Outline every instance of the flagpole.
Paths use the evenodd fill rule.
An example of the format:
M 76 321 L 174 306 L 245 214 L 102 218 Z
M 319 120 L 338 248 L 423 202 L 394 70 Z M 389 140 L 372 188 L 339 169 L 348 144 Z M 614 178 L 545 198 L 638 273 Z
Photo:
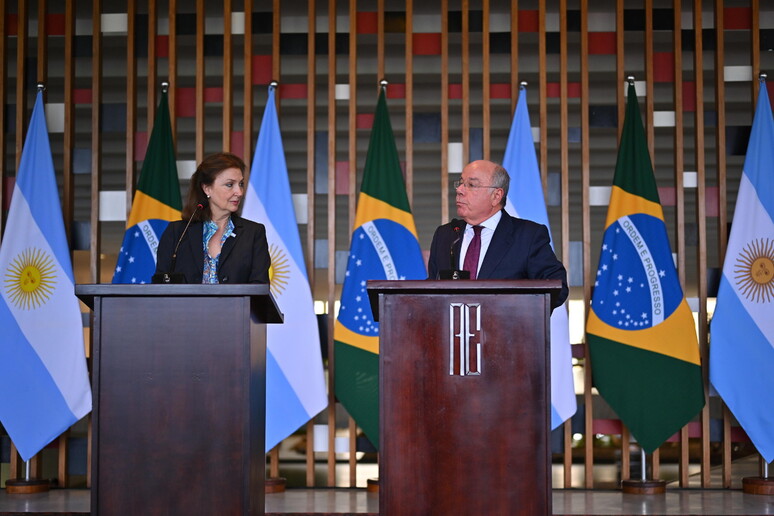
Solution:
M 641 465 L 641 478 L 638 480 L 626 479 L 621 481 L 621 488 L 623 493 L 628 494 L 639 494 L 643 495 L 654 494 L 665 494 L 666 489 L 666 485 L 665 481 L 658 479 L 648 479 L 647 475 L 646 452 L 640 443 Z M 632 74 L 626 77 L 626 82 L 633 87 L 635 86 L 635 78 Z M 624 446 L 627 450 L 621 453 L 628 453 L 628 446 Z

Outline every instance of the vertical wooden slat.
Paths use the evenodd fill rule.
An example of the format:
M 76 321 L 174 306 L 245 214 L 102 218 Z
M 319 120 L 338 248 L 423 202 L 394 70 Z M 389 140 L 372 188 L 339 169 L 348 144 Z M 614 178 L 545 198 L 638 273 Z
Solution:
M 333 338 L 333 332 L 335 321 L 335 261 L 336 239 L 336 191 L 335 187 L 336 171 L 336 103 L 335 93 L 336 77 L 336 0 L 329 0 L 328 7 L 328 94 L 327 98 L 328 110 L 328 160 L 327 164 L 328 180 L 327 206 L 328 212 L 327 218 L 328 256 L 328 343 L 329 377 L 335 378 L 335 358 Z M 327 458 L 328 472 L 327 484 L 330 488 L 335 485 L 335 456 L 336 406 L 334 389 L 329 389 L 328 424 L 328 453 Z
M 280 81 L 281 70 L 280 49 L 281 19 L 281 4 L 280 0 L 273 0 L 273 12 L 274 14 L 272 20 L 272 76 L 275 80 Z M 279 95 L 275 95 L 275 100 L 279 103 Z
M 518 0 L 512 0 L 510 11 L 510 25 L 511 31 L 510 38 L 510 53 L 511 57 L 510 61 L 511 65 L 510 73 L 511 87 L 511 107 L 510 111 L 512 115 L 515 110 L 519 88 L 519 57 L 518 46 L 519 34 L 518 21 L 519 17 L 518 4 Z
M 223 115 L 222 126 L 222 150 L 229 153 L 231 149 L 231 141 L 233 110 L 233 94 L 232 85 L 233 79 L 232 75 L 233 65 L 232 30 L 232 9 L 231 0 L 223 0 L 223 15 L 224 31 L 223 38 L 224 42 L 223 61 L 223 102 L 222 111 Z
M 356 487 L 357 471 L 357 459 L 356 455 L 357 449 L 357 425 L 355 421 L 352 417 L 348 417 L 348 431 L 349 453 L 349 459 L 348 463 L 349 473 L 349 487 Z
M 716 39 L 715 64 L 715 100 L 717 119 L 715 134 L 716 142 L 715 149 L 717 173 L 718 195 L 718 262 L 721 268 L 724 260 L 727 243 L 727 199 L 726 148 L 725 83 L 723 71 L 725 65 L 724 20 L 724 0 L 715 0 L 715 33 Z M 731 443 L 729 410 L 724 406 L 722 419 L 724 428 L 721 446 L 722 465 L 721 484 L 723 488 L 727 489 L 731 487 Z M 757 32 L 757 26 L 752 24 L 753 32 Z M 708 368 L 709 364 L 704 362 L 704 369 Z M 724 431 L 727 424 L 729 431 Z
M 137 116 L 137 68 L 135 52 L 135 28 L 136 6 L 135 2 L 127 2 L 127 48 L 126 53 L 127 57 L 126 64 L 126 137 L 125 148 L 126 152 L 125 163 L 125 173 L 126 217 L 128 221 L 132 205 L 135 186 L 135 147 Z M 150 133 L 147 133 L 147 142 L 150 138 Z
M 195 67 L 196 71 L 195 86 L 196 95 L 195 104 L 195 152 L 197 164 L 201 162 L 204 156 L 205 131 L 204 130 L 204 76 L 205 72 L 204 51 L 204 40 L 205 14 L 204 0 L 196 0 L 196 62 Z
M 589 191 L 590 179 L 589 113 L 588 99 L 589 93 L 589 65 L 588 18 L 588 0 L 581 0 L 580 68 L 581 93 L 580 106 L 581 136 L 581 200 L 582 212 L 581 225 L 583 290 L 584 313 L 588 313 L 591 294 L 591 268 L 590 245 L 591 235 Z M 572 421 L 567 421 L 564 426 L 565 430 L 564 477 L 563 488 L 572 488 L 572 455 L 571 442 L 568 434 L 572 433 Z M 590 391 L 589 387 L 584 385 L 584 391 Z M 570 265 L 577 267 L 577 263 Z
M 654 97 L 653 70 L 653 0 L 645 0 L 645 22 L 644 55 L 646 91 L 646 100 L 645 121 L 646 135 L 651 161 L 655 167 L 654 152 L 655 141 L 654 134 L 654 126 L 653 122 L 655 101 Z M 653 478 L 659 478 L 654 471 Z
M 623 0 L 617 0 L 616 9 L 617 22 L 616 29 L 616 42 L 617 46 L 616 63 L 616 67 L 618 78 L 616 82 L 616 100 L 618 108 L 618 136 L 617 140 L 620 146 L 620 140 L 625 119 L 625 108 L 627 97 L 628 83 L 623 79 L 629 76 L 626 72 L 625 68 L 624 51 L 624 36 L 625 32 L 624 21 L 624 4 Z M 621 457 L 621 476 L 622 480 L 628 480 L 630 476 L 630 470 L 631 462 L 629 450 L 630 434 L 628 429 L 622 422 Z
M 17 6 L 17 45 L 16 68 L 16 122 L 15 169 L 17 173 L 21 156 L 25 131 L 25 125 L 27 98 L 25 90 L 25 61 L 27 56 L 28 38 L 28 32 L 27 28 L 28 22 L 27 0 L 19 0 Z
M 155 118 L 156 100 L 156 89 L 158 88 L 156 54 L 156 42 L 158 23 L 157 4 L 157 0 L 148 0 L 148 36 L 147 45 L 148 49 L 147 64 L 147 111 L 148 115 L 146 119 L 148 140 L 152 131 Z
M 385 75 L 385 9 L 384 0 L 377 0 L 377 80 L 387 79 Z M 350 10 L 350 16 L 357 18 L 357 12 L 356 7 Z M 352 38 L 355 36 L 357 32 L 350 32 Z
M 251 161 L 252 147 L 253 143 L 252 138 L 253 116 L 253 79 L 252 56 L 253 37 L 252 30 L 252 18 L 253 0 L 244 0 L 244 32 L 243 65 L 244 70 L 243 87 L 243 155 L 245 159 Z
M 406 151 L 405 156 L 405 169 L 407 196 L 413 212 L 414 201 L 413 194 L 413 186 L 414 182 L 413 173 L 413 104 L 414 100 L 413 87 L 413 0 L 406 0 L 405 64 L 405 144 Z
M 316 49 L 315 43 L 316 27 L 316 0 L 308 0 L 307 24 L 309 36 L 307 40 L 307 89 L 306 130 L 307 136 L 306 140 L 307 200 L 307 215 L 308 219 L 306 240 L 307 244 L 307 261 L 306 265 L 311 285 L 315 286 L 315 269 L 314 265 L 315 253 L 315 230 L 317 223 L 315 215 L 316 196 L 315 191 L 315 154 L 316 132 Z
M 567 96 L 568 88 L 567 66 L 568 52 L 567 0 L 560 0 L 560 127 L 560 135 L 561 169 L 560 173 L 561 191 L 561 240 L 562 258 L 568 270 L 573 264 L 568 263 L 569 255 L 569 181 L 568 100 Z M 571 432 L 568 420 L 562 427 L 562 434 L 564 447 L 563 470 L 563 477 L 565 485 L 569 484 L 570 475 L 568 469 L 568 462 L 571 466 L 571 458 L 568 454 L 570 443 Z M 548 198 L 547 191 L 543 197 Z M 547 176 L 547 170 L 542 173 Z M 564 306 L 559 310 L 565 310 Z
M 37 27 L 37 81 L 46 84 L 47 80 L 47 24 L 46 26 L 47 17 L 46 0 L 38 0 Z
M 462 132 L 463 154 L 463 164 L 469 163 L 470 157 L 470 54 L 469 8 L 469 0 L 462 0 L 461 16 L 462 20 L 461 49 L 462 60 L 461 64 L 462 82 Z
M 449 59 L 448 13 L 449 11 L 448 4 L 448 0 L 441 0 L 441 121 L 441 172 L 440 176 L 441 208 L 441 223 L 445 223 L 448 219 L 449 209 L 449 158 L 448 154 L 449 138 Z
M 176 14 L 177 0 L 169 0 L 168 11 L 169 26 L 168 35 L 168 82 L 171 84 L 168 92 L 168 101 L 170 118 L 173 141 L 177 141 L 176 99 L 177 77 L 178 63 L 177 48 Z M 247 31 L 248 20 L 245 20 L 245 26 Z M 252 0 L 245 0 L 246 3 Z
M 698 228 L 697 267 L 697 286 L 699 301 L 699 339 L 701 359 L 703 364 L 708 364 L 708 326 L 706 302 L 707 296 L 707 253 L 705 193 L 706 179 L 705 167 L 704 110 L 703 56 L 702 21 L 702 0 L 694 0 L 694 62 L 696 107 L 695 114 L 695 162 L 697 174 L 696 209 L 696 219 Z M 702 487 L 706 488 L 710 486 L 711 474 L 710 468 L 709 413 L 709 403 L 706 403 L 701 413 L 702 436 L 701 441 L 702 454 L 701 481 Z M 705 394 L 709 391 L 708 376 L 708 368 L 704 366 L 703 371 Z
M 315 286 L 315 269 L 314 265 L 315 253 L 315 230 L 316 226 L 315 211 L 315 130 L 316 118 L 315 109 L 316 87 L 315 81 L 316 75 L 315 41 L 316 29 L 316 0 L 308 0 L 308 13 L 307 66 L 307 122 L 306 126 L 307 142 L 306 149 L 307 163 L 306 167 L 307 203 L 307 215 L 308 219 L 306 239 L 307 243 L 307 260 L 306 264 L 310 285 Z M 306 486 L 312 488 L 315 484 L 314 465 L 314 420 L 310 420 L 306 426 Z M 328 396 L 329 404 L 334 403 L 332 393 L 333 389 L 330 383 Z M 329 366 L 329 379 L 331 370 Z
M 69 119 L 67 106 L 72 104 L 72 80 L 71 69 L 68 69 L 68 63 L 71 59 L 67 48 L 68 44 L 68 38 L 67 29 L 65 28 L 65 42 L 63 84 L 64 102 L 65 108 L 63 137 L 64 137 L 63 160 L 63 219 L 65 227 L 66 240 L 70 242 L 72 222 L 72 200 L 73 194 L 71 152 L 68 148 L 72 143 L 72 123 L 68 128 Z M 58 462 L 57 479 L 58 485 L 64 488 L 68 487 L 69 479 L 67 468 L 69 457 L 68 443 L 70 434 L 69 428 L 58 437 Z M 65 26 L 67 26 L 69 20 L 67 11 L 71 9 L 70 0 L 65 3 Z M 0 28 L 0 33 L 5 32 Z M 39 70 L 39 77 L 42 71 Z M 0 13 L 5 11 L 0 9 Z M 0 98 L 4 98 L 1 93 Z M 71 260 L 73 254 L 71 250 Z
M 75 62 L 73 56 L 73 48 L 75 28 L 74 0 L 66 0 L 64 18 L 65 27 L 64 42 L 64 69 L 63 73 L 64 89 L 63 173 L 63 216 L 67 241 L 71 243 L 74 218 L 74 173 L 73 169 L 74 125 L 74 109 L 73 94 Z M 87 464 L 86 483 L 87 487 L 91 487 L 91 414 L 88 418 L 87 443 Z M 64 441 L 60 441 L 60 468 L 62 463 L 61 454 L 66 464 L 68 458 L 67 445 L 67 436 Z M 87 343 L 87 357 L 91 357 L 90 343 Z M 66 476 L 63 480 L 65 486 L 67 481 Z
M 686 250 L 685 237 L 684 168 L 684 143 L 683 86 L 682 69 L 683 65 L 682 44 L 682 0 L 674 0 L 673 13 L 673 19 L 674 29 L 673 33 L 674 79 L 673 93 L 675 118 L 674 141 L 674 176 L 676 201 L 675 216 L 675 228 L 678 278 L 681 285 L 686 287 L 685 254 Z M 688 426 L 685 425 L 680 432 L 679 487 L 688 488 L 689 465 L 690 455 Z
M 544 2 L 541 2 L 539 8 L 539 42 L 538 46 L 539 64 L 539 92 L 540 106 L 539 110 L 540 128 L 540 169 L 543 173 L 542 178 L 542 185 L 545 192 L 547 184 L 548 156 L 548 126 L 547 103 L 547 58 L 546 35 L 546 7 Z
M 281 9 L 279 0 L 273 0 L 272 11 L 272 81 L 280 83 L 281 79 L 280 74 L 280 51 Z M 270 469 L 269 476 L 273 478 L 279 477 L 279 452 L 280 446 L 278 443 L 270 452 Z M 277 111 L 278 118 L 280 114 L 280 93 L 278 84 L 274 100 Z M 228 129 L 226 126 L 226 112 L 224 110 L 224 133 L 228 130 L 230 134 L 231 120 L 231 115 L 229 111 L 228 115 Z M 230 137 L 226 147 L 226 140 L 224 135 L 224 150 L 230 151 Z M 230 4 L 230 0 L 226 0 L 229 2 L 228 10 L 229 14 L 231 10 Z M 224 96 L 224 109 L 226 104 Z M 227 89 L 231 89 L 230 83 Z M 244 156 L 249 157 L 249 153 Z M 229 37 L 229 46 L 230 44 L 230 35 Z
M 569 254 L 569 149 L 568 133 L 569 129 L 568 112 L 568 53 L 567 0 L 560 0 L 560 151 L 561 215 L 562 226 L 561 235 L 562 258 L 567 261 Z M 547 198 L 547 177 L 544 177 L 544 198 Z M 544 176 L 548 176 L 548 170 L 542 170 Z
M 584 381 L 583 395 L 584 411 L 584 488 L 593 490 L 593 441 L 594 437 L 593 426 L 592 367 L 590 357 L 590 349 L 588 341 L 584 335 L 584 365 L 583 369 Z M 583 227 L 584 285 L 584 313 L 588 315 L 590 308 L 591 290 L 590 286 L 593 282 L 590 247 L 591 236 L 590 213 L 590 201 L 588 191 L 590 184 L 590 172 L 588 158 L 583 159 L 584 167 L 582 174 L 582 201 L 583 211 L 585 215 Z M 581 91 L 582 113 L 586 118 L 585 132 L 582 137 L 584 146 L 588 146 L 588 81 L 587 74 L 581 74 L 585 83 L 586 92 Z M 619 7 L 617 3 L 617 22 L 616 33 L 622 25 L 622 14 L 618 14 Z M 584 57 L 588 65 L 588 42 L 585 41 L 586 51 Z M 620 82 L 620 73 L 616 82 Z M 617 91 L 621 87 L 617 85 Z M 622 475 L 626 471 L 622 469 Z M 584 88 L 583 82 L 580 87 Z
M 47 81 L 47 66 L 46 9 L 46 4 L 45 0 L 38 0 L 37 24 L 38 22 L 37 35 L 37 83 L 46 85 Z M 31 473 L 34 478 L 41 478 L 42 468 L 42 463 L 40 455 L 36 455 L 30 460 L 31 468 Z M 44 88 L 43 93 L 44 103 L 48 97 Z
M 7 67 L 6 44 L 7 33 L 6 26 L 6 7 L 5 0 L 0 0 L 0 99 L 6 99 L 7 80 L 6 65 Z M 6 156 L 6 130 L 0 131 L 0 244 L 2 241 L 2 235 L 4 234 L 5 220 L 4 211 L 2 208 L 5 204 L 4 196 L 5 192 L 6 168 L 5 164 Z M 0 128 L 6 128 L 6 114 L 5 109 L 0 109 Z
M 750 32 L 751 42 L 751 64 L 754 77 L 761 72 L 760 67 L 760 21 L 759 8 L 760 0 L 750 0 L 751 12 L 751 28 Z M 757 81 L 752 80 L 752 97 L 753 101 L 751 105 L 751 111 L 754 113 L 757 104 L 758 86 Z
M 74 28 L 75 23 L 74 6 L 74 0 L 66 0 L 65 7 L 64 62 L 64 70 L 63 74 L 64 88 L 64 121 L 63 144 L 63 215 L 67 242 L 72 242 L 72 232 L 74 213 L 74 188 L 73 165 L 74 129 L 74 111 L 73 94 L 75 62 L 73 56 Z
M 490 79 L 490 9 L 489 0 L 483 0 L 482 13 L 483 22 L 482 31 L 482 86 L 483 152 L 483 158 L 488 160 L 491 159 L 490 153 L 491 137 Z
M 100 129 L 100 120 L 102 97 L 102 60 L 101 37 L 101 0 L 94 0 L 92 6 L 92 76 L 91 80 L 92 90 L 91 147 L 91 195 L 92 201 L 90 219 L 91 224 L 90 231 L 90 265 L 91 279 L 93 283 L 99 283 L 101 276 L 100 258 L 101 250 L 101 237 L 99 213 L 100 209 L 99 197 L 101 189 L 101 167 L 102 141 Z
M 645 0 L 645 18 L 646 26 L 644 46 L 645 62 L 646 102 L 646 135 L 651 163 L 655 171 L 655 135 L 653 119 L 655 102 L 654 98 L 653 75 L 653 0 Z M 651 455 L 651 478 L 657 479 L 660 478 L 660 451 L 657 447 Z
M 348 162 L 349 166 L 347 195 L 348 227 L 353 228 L 355 223 L 356 207 L 357 163 L 357 129 L 356 125 L 357 107 L 357 12 L 357 0 L 349 0 L 348 7 L 349 31 L 349 46 L 348 75 L 349 90 L 348 109 Z M 350 416 L 348 424 L 349 448 L 349 460 L 348 464 L 349 478 L 349 487 L 356 487 L 356 423 Z M 377 14 L 382 31 L 377 30 L 377 71 L 378 75 L 376 79 L 377 85 L 383 77 L 384 70 L 383 53 L 384 46 L 383 29 L 383 3 Z
M 627 75 L 624 64 L 624 0 L 616 0 L 616 69 L 617 73 L 616 90 L 616 101 L 618 108 L 618 141 L 620 141 L 624 121 L 626 85 L 625 80 Z
M 315 97 L 316 91 L 315 84 L 316 70 L 315 47 L 316 21 L 315 11 L 316 9 L 315 0 L 308 0 L 308 10 L 307 67 L 307 124 L 306 128 L 307 140 L 307 167 L 307 232 L 306 236 L 307 244 L 307 256 L 306 267 L 311 286 L 315 286 L 315 270 L 314 266 L 315 250 L 315 174 Z M 314 427 L 313 418 L 306 425 L 306 486 L 312 488 L 315 484 Z M 253 0 L 245 0 L 251 4 Z
M 357 0 L 349 0 L 348 5 L 349 33 L 350 33 L 349 42 L 348 78 L 349 88 L 347 130 L 347 139 L 348 143 L 347 156 L 349 169 L 348 174 L 347 202 L 348 228 L 353 228 L 355 223 L 357 192 L 357 137 L 356 130 L 357 100 Z M 376 87 L 370 91 L 380 91 L 379 81 L 384 77 L 376 76 Z M 377 61 L 384 58 L 382 56 L 377 56 Z M 382 49 L 383 47 L 383 33 L 382 35 Z M 381 38 L 377 34 L 377 40 Z

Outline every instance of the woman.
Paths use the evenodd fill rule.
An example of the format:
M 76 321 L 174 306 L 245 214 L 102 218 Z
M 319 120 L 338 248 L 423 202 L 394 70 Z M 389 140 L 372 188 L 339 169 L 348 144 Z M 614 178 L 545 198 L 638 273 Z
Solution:
M 157 273 L 183 273 L 186 283 L 269 283 L 270 258 L 264 225 L 236 216 L 244 193 L 244 162 L 237 156 L 227 153 L 218 153 L 206 157 L 200 164 L 191 179 L 186 203 L 182 213 L 183 220 L 170 223 L 162 235 L 157 252 Z M 192 222 L 185 235 L 180 239 L 190 218 Z

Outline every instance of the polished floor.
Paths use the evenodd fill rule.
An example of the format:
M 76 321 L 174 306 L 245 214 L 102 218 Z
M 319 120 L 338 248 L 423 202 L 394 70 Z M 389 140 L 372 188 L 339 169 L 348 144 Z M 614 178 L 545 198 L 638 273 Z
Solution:
M 642 496 L 623 494 L 619 491 L 585 490 L 555 490 L 553 494 L 553 515 L 770 515 L 774 515 L 774 496 L 749 495 L 737 490 L 668 489 L 666 494 Z M 364 489 L 319 488 L 315 489 L 290 489 L 283 493 L 270 494 L 266 495 L 266 514 L 270 516 L 289 515 L 323 514 L 378 515 L 378 494 L 367 493 Z M 75 516 L 88 515 L 90 492 L 86 489 L 67 489 L 32 495 L 9 495 L 0 489 L 0 515 L 15 515 L 29 513 Z
M 741 491 L 741 478 L 747 476 L 757 476 L 758 471 L 758 457 L 750 457 L 735 462 L 732 472 L 732 489 L 700 489 L 699 475 L 691 475 L 688 489 L 679 489 L 674 482 L 668 482 L 667 493 L 662 495 L 627 495 L 616 489 L 554 489 L 552 502 L 554 515 L 692 515 L 770 515 L 774 516 L 774 495 L 749 495 Z M 378 494 L 366 492 L 365 488 L 291 488 L 282 493 L 266 494 L 266 514 L 270 516 L 291 515 L 379 515 Z M 33 513 L 39 516 L 88 516 L 90 508 L 90 489 L 54 489 L 47 493 L 30 495 L 7 494 L 5 489 L 0 489 L 0 516 L 16 516 Z M 711 470 L 711 486 L 721 486 L 719 467 Z M 605 475 L 616 475 L 597 467 L 596 473 L 602 473 L 601 478 L 595 478 L 595 485 L 605 485 Z M 372 477 L 379 473 L 375 466 L 373 471 L 364 468 Z M 579 465 L 572 476 L 583 474 Z M 670 476 L 664 467 L 661 478 Z

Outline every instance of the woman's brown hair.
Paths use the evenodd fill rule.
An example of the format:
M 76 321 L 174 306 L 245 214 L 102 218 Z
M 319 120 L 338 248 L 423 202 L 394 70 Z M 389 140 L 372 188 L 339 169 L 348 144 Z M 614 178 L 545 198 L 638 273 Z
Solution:
M 244 174 L 246 166 L 242 159 L 234 154 L 222 152 L 213 154 L 204 158 L 197 168 L 195 172 L 191 177 L 187 199 L 182 211 L 182 219 L 187 220 L 195 213 L 198 203 L 204 207 L 195 214 L 193 220 L 199 222 L 207 221 L 211 219 L 211 212 L 206 195 L 203 190 L 203 185 L 212 185 L 216 177 L 224 170 L 231 168 L 237 168 Z

